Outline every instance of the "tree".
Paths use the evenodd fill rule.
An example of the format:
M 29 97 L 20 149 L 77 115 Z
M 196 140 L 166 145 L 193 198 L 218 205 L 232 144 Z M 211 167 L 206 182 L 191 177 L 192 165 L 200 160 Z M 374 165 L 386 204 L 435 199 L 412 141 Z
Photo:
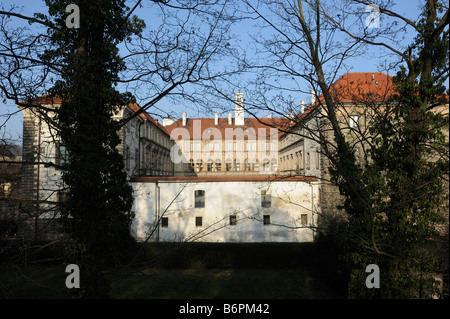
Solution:
M 436 257 L 426 253 L 435 232 L 445 198 L 441 191 L 448 175 L 448 141 L 443 133 L 448 127 L 448 114 L 435 114 L 438 106 L 449 102 L 442 85 L 448 78 L 448 29 L 448 9 L 442 2 L 430 1 L 423 5 L 423 11 L 417 23 L 391 10 L 390 3 L 377 6 L 382 16 L 387 17 L 385 27 L 373 30 L 364 25 L 364 15 L 349 4 L 370 5 L 368 1 L 338 2 L 328 3 L 317 1 L 261 2 L 257 4 L 246 2 L 250 12 L 274 33 L 273 38 L 261 36 L 257 40 L 268 57 L 265 64 L 249 60 L 244 61 L 249 69 L 261 70 L 255 86 L 262 102 L 259 107 L 268 110 L 267 105 L 280 114 L 290 114 L 298 103 L 275 92 L 270 99 L 269 89 L 275 89 L 293 94 L 305 82 L 317 92 L 318 101 L 333 138 L 329 139 L 321 133 L 315 135 L 324 155 L 330 160 L 332 181 L 341 191 L 348 220 L 346 242 L 350 276 L 350 295 L 354 297 L 428 297 L 434 292 L 429 274 L 436 271 Z M 338 114 L 341 104 L 340 97 L 332 87 L 342 67 L 354 57 L 368 51 L 362 49 L 371 47 L 383 48 L 392 56 L 391 63 L 401 70 L 394 80 L 395 94 L 379 101 L 377 114 L 369 124 L 370 129 L 364 132 L 341 125 Z M 365 265 L 378 262 L 386 275 L 382 280 L 385 289 L 368 291 L 364 285 Z M 359 163 L 345 130 L 356 131 L 367 146 L 366 163 Z M 411 27 L 417 37 L 405 50 L 396 42 L 398 34 Z M 353 102 L 370 106 L 369 101 L 358 100 Z M 302 116 L 291 118 L 301 124 Z M 312 138 L 306 134 L 294 132 L 305 138 Z M 268 76 L 272 76 L 285 82 L 274 81 Z M 298 85 L 296 78 L 304 81 Z
M 20 14 L 16 8 L 0 11 L 2 38 L 1 55 L 3 59 L 0 86 L 2 97 L 12 100 L 23 109 L 29 110 L 53 130 L 54 143 L 61 139 L 69 155 L 63 166 L 43 159 L 38 154 L 27 162 L 32 172 L 35 165 L 56 166 L 63 171 L 64 188 L 69 190 L 68 199 L 62 210 L 63 229 L 69 236 L 67 261 L 81 267 L 82 297 L 102 297 L 107 295 L 108 285 L 102 274 L 111 258 L 125 257 L 119 253 L 131 242 L 128 226 L 131 216 L 131 191 L 123 171 L 123 159 L 116 148 L 119 142 L 117 131 L 130 120 L 166 97 L 177 95 L 184 99 L 194 97 L 194 92 L 187 92 L 189 84 L 199 84 L 222 74 L 209 69 L 209 63 L 215 62 L 214 57 L 226 51 L 230 17 L 226 12 L 228 1 L 209 2 L 185 0 L 174 3 L 151 1 L 148 5 L 152 7 L 159 22 L 143 32 L 145 24 L 131 13 L 144 5 L 138 0 L 130 10 L 123 1 L 77 2 L 80 15 L 80 28 L 69 28 L 66 24 L 68 1 L 46 1 L 50 16 L 37 13 L 32 17 Z M 130 94 L 119 93 L 117 85 L 127 86 L 143 103 L 141 110 L 118 122 L 111 120 L 114 113 L 134 99 Z M 11 19 L 18 19 L 34 25 L 32 31 L 26 25 L 10 28 Z M 38 220 L 43 199 L 37 197 L 34 218 Z M 60 108 L 48 107 L 47 102 L 53 99 L 62 101 Z M 129 53 L 119 57 L 119 44 L 122 51 Z
M 111 118 L 118 108 L 131 102 L 130 94 L 121 94 L 114 87 L 118 74 L 124 67 L 118 56 L 117 44 L 138 30 L 142 22 L 138 20 L 130 21 L 125 14 L 125 1 L 78 1 L 80 12 L 91 13 L 83 15 L 78 29 L 67 29 L 62 25 L 58 28 L 48 30 L 54 49 L 45 51 L 41 58 L 48 61 L 59 60 L 61 64 L 61 78 L 50 91 L 51 95 L 62 97 L 62 102 L 56 113 L 56 117 L 62 142 L 68 151 L 68 157 L 62 177 L 69 190 L 66 201 L 61 210 L 62 231 L 69 237 L 66 247 L 67 261 L 79 265 L 81 273 L 81 296 L 87 298 L 102 298 L 107 296 L 108 286 L 103 274 L 112 258 L 123 258 L 126 251 L 132 251 L 133 240 L 130 233 L 132 194 L 131 186 L 128 185 L 122 156 L 118 151 L 117 146 L 120 142 L 115 121 Z M 64 15 L 67 3 L 63 1 L 47 1 L 50 16 L 54 18 L 56 24 L 65 23 Z

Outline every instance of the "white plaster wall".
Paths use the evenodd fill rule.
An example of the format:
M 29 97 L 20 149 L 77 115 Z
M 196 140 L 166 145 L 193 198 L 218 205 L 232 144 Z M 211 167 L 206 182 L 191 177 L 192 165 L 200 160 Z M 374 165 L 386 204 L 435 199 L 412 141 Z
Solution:
M 167 241 L 239 242 L 308 242 L 313 240 L 313 227 L 317 222 L 318 198 L 318 183 L 284 181 L 267 183 L 263 182 L 171 182 L 159 181 L 157 185 L 153 182 L 146 182 L 132 183 L 135 194 L 134 208 L 135 218 L 132 227 L 133 234 L 140 240 L 144 240 L 152 231 L 156 225 L 157 187 L 159 187 L 160 216 L 169 217 L 168 227 L 159 227 L 159 233 L 155 229 L 151 240 Z M 194 190 L 205 190 L 205 208 L 194 208 Z M 270 190 L 272 203 L 270 208 L 261 208 L 261 189 Z M 308 225 L 301 226 L 301 214 L 308 214 Z M 229 225 L 229 215 L 237 215 L 237 225 Z M 203 227 L 195 227 L 195 217 L 203 217 Z M 271 225 L 263 225 L 263 215 L 270 215 Z

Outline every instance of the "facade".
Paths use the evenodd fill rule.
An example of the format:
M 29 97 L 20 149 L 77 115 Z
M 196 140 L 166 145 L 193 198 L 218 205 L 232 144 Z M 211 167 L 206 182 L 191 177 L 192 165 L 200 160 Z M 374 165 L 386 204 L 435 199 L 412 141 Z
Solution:
M 189 241 L 210 242 L 313 242 L 317 219 L 319 182 L 316 178 L 299 177 L 282 179 L 262 175 L 260 176 L 234 176 L 174 177 L 161 180 L 157 178 L 147 177 L 137 178 L 133 183 L 135 194 L 134 210 L 137 215 L 132 227 L 132 233 L 140 240 L 183 242 Z
M 131 180 L 136 194 L 133 209 L 136 216 L 132 231 L 138 240 L 171 241 L 246 242 L 304 242 L 313 240 L 315 225 L 317 219 L 319 186 L 318 179 L 302 176 L 293 178 L 279 175 L 278 156 L 280 132 L 290 125 L 290 120 L 283 118 L 246 118 L 243 93 L 238 91 L 235 96 L 234 115 L 230 111 L 227 118 L 219 118 L 217 112 L 213 118 L 188 118 L 186 112 L 182 113 L 182 118 L 176 121 L 166 119 L 164 127 L 175 144 L 171 154 L 171 159 L 175 165 L 173 177 L 160 178 L 156 177 L 136 177 Z
M 214 118 L 188 118 L 187 113 L 183 112 L 182 118 L 164 127 L 175 142 L 177 150 L 173 152 L 172 160 L 175 164 L 174 176 L 190 176 L 217 175 L 240 176 L 267 174 L 274 174 L 278 172 L 278 143 L 281 130 L 289 125 L 289 120 L 282 118 L 245 118 L 244 101 L 242 92 L 237 92 L 235 96 L 235 106 L 234 117 L 230 111 L 227 118 L 219 118 L 216 112 Z
M 163 241 L 261 242 L 270 241 L 306 242 L 314 240 L 316 227 L 326 227 L 328 222 L 337 218 L 345 218 L 345 214 L 336 207 L 343 202 L 339 192 L 330 180 L 328 155 L 333 151 L 333 135 L 321 97 L 312 92 L 311 104 L 302 108 L 298 115 L 284 118 L 246 118 L 244 94 L 240 91 L 235 94 L 234 112 L 229 112 L 227 118 L 220 118 L 216 112 L 212 118 L 189 118 L 185 111 L 179 120 L 165 119 L 160 123 L 135 104 L 126 106 L 115 116 L 116 120 L 124 122 L 119 132 L 122 142 L 118 147 L 124 158 L 126 171 L 135 196 L 133 208 L 135 218 L 131 231 L 138 240 Z M 31 108 L 23 108 L 24 121 L 21 201 L 27 204 L 22 205 L 21 218 L 27 221 L 28 228 L 22 232 L 40 239 L 57 235 L 49 231 L 57 216 L 59 202 L 64 200 L 65 191 L 58 166 L 65 161 L 66 152 L 51 124 L 51 112 L 46 114 L 46 118 L 34 113 Z M 392 92 L 391 77 L 381 73 L 347 73 L 332 85 L 333 96 L 338 103 L 338 120 L 361 163 L 367 160 L 368 121 L 380 111 L 381 102 Z M 39 101 L 50 109 L 58 106 L 62 102 L 44 97 Z M 440 111 L 448 113 L 448 104 Z
M 60 166 L 67 160 L 67 154 L 64 146 L 58 136 L 57 131 L 52 125 L 52 120 L 55 115 L 54 112 L 49 111 L 44 115 L 37 113 L 33 107 L 21 107 L 24 120 L 21 178 L 20 201 L 23 203 L 19 212 L 19 223 L 22 227 L 20 234 L 23 238 L 48 239 L 59 236 L 57 229 L 57 221 L 60 202 L 64 201 L 67 190 L 61 178 L 62 171 Z M 131 119 L 118 131 L 122 141 L 118 148 L 123 155 L 125 162 L 125 169 L 129 178 L 139 175 L 169 176 L 173 174 L 173 166 L 169 159 L 171 142 L 164 128 L 146 112 L 133 117 L 130 116 L 139 110 L 139 106 L 131 104 L 114 116 L 117 121 Z M 44 96 L 34 101 L 51 110 L 57 108 L 61 103 L 61 99 Z
M 322 95 L 318 96 L 312 91 L 312 103 L 297 116 L 295 123 L 287 132 L 280 136 L 280 156 L 281 174 L 315 176 L 320 180 L 320 203 L 321 217 L 318 221 L 319 227 L 327 227 L 330 222 L 345 218 L 345 213 L 337 207 L 344 203 L 338 188 L 331 181 L 331 176 L 329 172 L 331 165 L 329 158 L 335 150 L 334 134 L 327 113 L 325 101 Z M 329 89 L 335 102 L 337 121 L 347 141 L 354 151 L 356 158 L 361 165 L 370 161 L 369 150 L 372 137 L 369 128 L 369 123 L 374 117 L 384 114 L 384 109 L 389 96 L 394 93 L 392 82 L 392 76 L 378 72 L 357 72 L 344 74 Z M 443 214 L 446 224 L 437 226 L 441 234 L 448 237 L 448 207 L 443 207 Z M 432 111 L 448 116 L 449 108 L 448 104 L 435 106 Z M 448 144 L 448 130 L 444 132 Z

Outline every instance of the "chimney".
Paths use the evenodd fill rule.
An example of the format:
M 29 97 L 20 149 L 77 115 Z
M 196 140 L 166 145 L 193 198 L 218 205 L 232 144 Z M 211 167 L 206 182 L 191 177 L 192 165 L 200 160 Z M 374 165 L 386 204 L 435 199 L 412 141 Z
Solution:
M 215 125 L 218 125 L 218 114 L 219 113 L 215 112 Z
M 311 104 L 314 104 L 316 101 L 316 93 L 314 89 L 311 89 Z
M 272 118 L 272 114 L 270 112 L 267 116 L 267 118 Z
M 186 116 L 186 112 L 183 112 L 182 115 L 182 125 L 185 126 L 186 126 L 187 120 Z
M 228 115 L 228 124 L 231 125 L 232 125 L 232 112 L 229 112 Z
M 305 102 L 306 101 L 302 100 L 301 101 L 300 113 L 303 113 L 304 111 Z

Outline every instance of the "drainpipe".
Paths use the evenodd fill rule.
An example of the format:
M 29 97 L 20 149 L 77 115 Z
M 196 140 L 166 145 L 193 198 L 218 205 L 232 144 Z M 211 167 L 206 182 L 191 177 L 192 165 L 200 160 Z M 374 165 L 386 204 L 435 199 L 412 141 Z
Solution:
M 38 220 L 40 212 L 39 205 L 39 199 L 40 201 L 39 195 L 40 175 L 40 153 L 41 133 L 41 119 L 39 116 L 38 129 L 38 133 L 37 154 L 37 168 L 36 199 L 36 213 L 35 220 L 34 239 L 37 240 L 38 238 Z
M 138 142 L 137 140 L 138 146 L 138 155 L 136 160 L 135 158 L 135 169 L 137 166 L 137 174 L 140 175 L 141 175 L 141 129 L 142 125 L 146 122 L 144 120 L 144 123 L 140 122 L 139 123 L 137 127 L 138 127 Z
M 159 242 L 160 234 L 160 192 L 160 188 L 158 184 L 158 181 L 156 181 L 155 186 L 155 209 L 157 225 L 156 236 L 156 242 Z
M 313 182 L 310 183 L 311 189 L 311 202 L 312 220 L 312 229 L 313 241 L 315 238 L 314 219 L 314 191 Z

